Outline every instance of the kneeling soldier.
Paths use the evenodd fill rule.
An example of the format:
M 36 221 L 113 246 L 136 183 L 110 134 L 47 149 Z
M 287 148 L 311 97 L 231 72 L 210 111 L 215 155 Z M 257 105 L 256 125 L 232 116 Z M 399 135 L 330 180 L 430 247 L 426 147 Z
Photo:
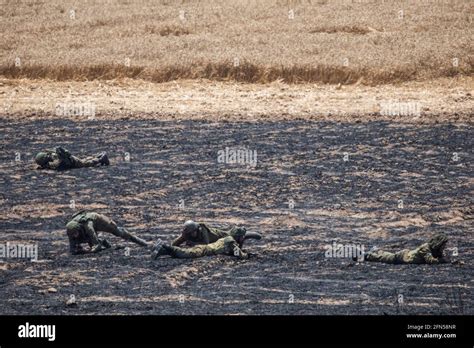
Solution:
M 118 227 L 114 221 L 104 215 L 93 212 L 88 212 L 82 211 L 73 215 L 72 220 L 67 223 L 66 227 L 70 245 L 70 253 L 75 254 L 94 253 L 111 247 L 110 243 L 105 239 L 98 239 L 97 232 L 101 231 L 110 233 L 114 235 L 146 247 L 151 246 L 148 242 L 131 234 L 124 228 Z M 89 244 L 90 250 L 84 250 L 80 244 L 85 243 Z
M 73 155 L 67 150 L 61 147 L 58 147 L 54 150 L 48 150 L 38 153 L 35 157 L 35 162 L 39 165 L 39 169 L 65 170 L 75 168 L 92 167 L 102 165 L 109 165 L 110 163 L 107 154 L 103 152 L 95 156 L 84 158 L 81 159 Z

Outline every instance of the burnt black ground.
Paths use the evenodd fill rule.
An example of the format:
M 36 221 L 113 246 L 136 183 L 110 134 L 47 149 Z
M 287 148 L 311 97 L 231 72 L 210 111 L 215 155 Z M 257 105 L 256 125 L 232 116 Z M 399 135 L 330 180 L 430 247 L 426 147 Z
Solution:
M 353 123 L 310 122 L 306 121 L 245 123 L 182 121 L 105 120 L 98 119 L 80 123 L 69 119 L 12 122 L 1 119 L 0 160 L 1 186 L 0 243 L 29 242 L 39 244 L 39 262 L 7 260 L 0 264 L 0 314 L 461 314 L 473 314 L 472 277 L 473 273 L 472 172 L 473 125 L 416 125 L 381 122 Z M 111 237 L 115 245 L 131 246 L 131 256 L 124 256 L 124 249 L 110 250 L 97 255 L 73 256 L 68 255 L 64 224 L 74 211 L 70 206 L 70 200 L 76 201 L 76 209 L 96 210 L 113 218 L 120 224 L 148 240 L 170 240 L 178 234 L 182 223 L 190 218 L 220 226 L 236 223 L 263 234 L 263 241 L 247 243 L 246 249 L 259 255 L 246 262 L 224 256 L 187 260 L 162 259 L 151 262 L 148 251 Z M 450 248 L 459 248 L 458 263 L 439 265 L 385 265 L 324 257 L 325 246 L 335 240 L 341 243 L 373 245 L 390 250 L 416 246 L 438 231 L 450 235 Z M 63 172 L 37 171 L 31 161 L 35 152 L 61 144 L 75 154 L 90 154 L 106 150 L 111 157 L 112 166 Z M 256 169 L 238 164 L 217 164 L 217 152 L 227 147 L 246 146 L 258 153 Z M 72 293 L 76 296 L 78 307 L 66 307 L 65 302 Z M 21 153 L 21 161 L 14 162 L 16 152 Z M 123 160 L 126 152 L 130 154 L 130 162 Z M 294 201 L 294 209 L 289 208 L 290 199 Z M 403 303 L 398 303 L 399 294 L 403 296 Z M 52 287 L 58 292 L 44 292 Z

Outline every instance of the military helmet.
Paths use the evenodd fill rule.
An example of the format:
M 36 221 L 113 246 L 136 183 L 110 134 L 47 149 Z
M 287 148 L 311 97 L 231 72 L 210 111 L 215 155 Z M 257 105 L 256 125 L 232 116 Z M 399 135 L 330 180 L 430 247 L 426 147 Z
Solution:
M 432 237 L 428 242 L 429 246 L 432 251 L 437 251 L 441 249 L 448 241 L 448 237 L 444 234 L 440 233 Z
M 50 156 L 48 153 L 44 152 L 39 152 L 35 157 L 35 161 L 38 165 L 43 166 L 47 164 L 50 160 Z
M 241 227 L 235 227 L 237 228 L 233 228 L 230 232 L 230 235 L 235 239 L 237 239 L 245 237 L 246 233 L 246 229 Z
M 184 230 L 189 231 L 194 231 L 198 229 L 200 225 L 192 220 L 187 220 L 184 225 Z
M 75 213 L 71 216 L 71 220 L 72 220 L 78 216 L 82 214 L 86 213 L 86 210 L 81 210 Z

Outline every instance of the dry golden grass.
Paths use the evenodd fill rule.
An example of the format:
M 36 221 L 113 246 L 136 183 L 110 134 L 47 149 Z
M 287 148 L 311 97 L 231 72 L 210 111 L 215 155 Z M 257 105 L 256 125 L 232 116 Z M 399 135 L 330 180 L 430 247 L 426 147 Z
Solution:
M 258 0 L 129 1 L 125 0 L 84 2 L 70 1 L 3 1 L 0 11 L 2 35 L 0 39 L 0 75 L 9 78 L 43 78 L 57 80 L 81 80 L 110 79 L 126 77 L 161 82 L 177 79 L 220 79 L 262 83 L 279 80 L 290 83 L 307 82 L 380 84 L 473 74 L 474 60 L 474 27 L 473 22 L 474 4 L 472 0 L 393 0 L 318 0 L 295 1 Z M 15 58 L 20 58 L 20 66 L 15 65 Z
M 317 84 L 288 84 L 277 82 L 266 84 L 238 83 L 226 81 L 200 80 L 182 80 L 163 83 L 156 83 L 135 79 L 116 79 L 108 81 L 59 81 L 19 79 L 0 79 L 0 104 L 3 108 L 0 118 L 19 120 L 49 119 L 64 116 L 56 112 L 58 103 L 93 104 L 97 120 L 116 119 L 206 120 L 214 122 L 227 121 L 278 121 L 296 119 L 353 122 L 380 120 L 392 122 L 421 123 L 436 123 L 441 122 L 472 123 L 472 115 L 474 108 L 474 77 L 453 77 L 418 82 L 412 81 L 394 85 L 365 86 L 361 85 L 333 86 Z M 419 105 L 420 114 L 393 113 L 389 114 L 383 112 L 383 107 L 386 103 Z M 75 121 L 88 120 L 89 114 L 71 116 Z

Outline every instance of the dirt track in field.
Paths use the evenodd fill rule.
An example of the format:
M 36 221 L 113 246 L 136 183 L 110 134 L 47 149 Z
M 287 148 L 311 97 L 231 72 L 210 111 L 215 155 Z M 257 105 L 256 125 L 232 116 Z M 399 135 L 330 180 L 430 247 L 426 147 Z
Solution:
M 81 122 L 58 118 L 49 120 L 1 120 L 0 159 L 0 243 L 38 243 L 39 256 L 38 262 L 7 260 L 0 262 L 0 314 L 461 314 L 473 314 L 472 278 L 473 274 L 473 129 L 472 124 L 442 124 L 420 125 L 383 122 L 345 123 L 298 121 L 246 123 L 192 121 L 100 120 Z M 183 222 L 191 218 L 219 226 L 241 224 L 264 235 L 263 241 L 246 243 L 246 249 L 259 255 L 246 262 L 224 256 L 187 260 L 162 259 L 152 262 L 147 251 L 111 237 L 115 246 L 130 246 L 130 256 L 126 256 L 123 248 L 109 250 L 97 255 L 69 256 L 64 226 L 69 216 L 79 209 L 95 210 L 111 217 L 121 225 L 148 240 L 170 240 L 178 234 Z M 325 258 L 325 245 L 333 242 L 383 247 L 392 250 L 415 246 L 441 230 L 450 236 L 449 254 L 458 247 L 457 263 L 439 266 L 356 263 L 348 259 Z M 112 166 L 63 172 L 36 171 L 31 159 L 35 152 L 61 144 L 75 154 L 90 154 L 105 150 L 110 154 Z M 242 145 L 257 152 L 257 167 L 234 164 L 217 163 L 218 150 Z M 72 293 L 76 297 L 78 306 L 68 308 L 65 303 Z M 14 162 L 16 152 L 22 156 L 20 162 Z M 70 207 L 72 199 L 76 205 L 75 210 Z

